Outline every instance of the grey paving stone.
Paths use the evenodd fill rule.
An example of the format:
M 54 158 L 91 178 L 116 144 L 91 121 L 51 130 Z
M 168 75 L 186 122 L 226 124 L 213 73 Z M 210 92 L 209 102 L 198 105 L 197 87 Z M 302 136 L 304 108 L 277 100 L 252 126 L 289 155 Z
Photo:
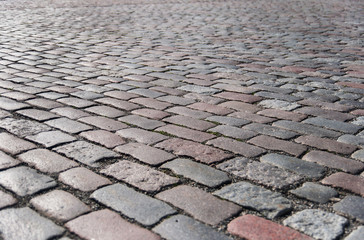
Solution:
M 363 223 L 364 223 L 364 207 L 363 209 L 364 203 L 364 199 L 363 197 L 353 196 L 346 196 L 343 200 L 333 205 L 333 209 L 338 212 L 342 214 L 347 215 L 354 218 Z
M 123 160 L 109 166 L 100 172 L 107 175 L 112 176 L 119 180 L 126 182 L 136 187 L 145 191 L 151 192 L 158 191 L 163 187 L 169 185 L 177 183 L 179 180 L 166 174 L 146 166 L 135 163 L 129 161 Z
M 317 239 L 330 240 L 334 240 L 344 232 L 344 228 L 348 221 L 346 218 L 339 216 L 335 214 L 316 209 L 306 209 L 295 214 L 288 218 L 283 221 L 283 224 L 297 230 L 302 232 Z
M 45 124 L 39 123 L 35 121 L 26 120 L 10 118 L 6 118 L 4 119 L 0 119 L 0 127 L 5 129 L 10 132 L 20 137 L 23 137 L 40 133 L 41 132 L 47 131 L 51 130 L 51 128 Z
M 364 135 L 363 137 L 361 136 L 350 135 L 346 134 L 347 135 L 341 135 L 343 136 L 339 137 L 337 141 L 340 142 L 344 143 L 358 146 L 363 147 L 364 147 Z
M 129 139 L 145 144 L 149 145 L 154 144 L 163 140 L 167 139 L 168 137 L 158 133 L 145 130 L 137 128 L 126 128 L 128 129 L 123 129 L 116 132 L 116 134 L 117 134 L 124 138 Z
M 11 99 L 3 97 L 0 97 L 0 108 L 3 109 L 11 111 L 16 110 L 18 110 L 30 106 L 27 104 L 22 103 Z
M 179 158 L 167 163 L 163 164 L 160 168 L 166 168 L 171 170 L 175 173 L 184 177 L 189 178 L 197 182 L 210 187 L 215 187 L 225 182 L 229 181 L 229 178 L 227 174 L 223 172 L 209 166 L 186 159 Z
M 38 174 L 35 170 L 24 166 L 23 166 L 13 168 L 0 172 L 0 185 L 12 191 L 21 196 L 31 195 L 40 191 L 51 188 L 57 186 L 57 183 L 51 178 L 45 175 Z
M 113 184 L 115 185 L 108 186 L 95 191 L 91 196 L 93 198 L 105 205 L 111 208 L 124 214 L 129 217 L 134 219 L 140 223 L 146 225 L 152 225 L 158 222 L 162 218 L 168 215 L 172 214 L 176 212 L 172 207 L 161 201 L 140 193 L 130 188 L 120 184 Z
M 76 160 L 80 162 L 93 167 L 98 166 L 97 160 L 98 161 L 99 161 L 106 158 L 111 158 L 120 156 L 120 155 L 106 148 L 102 147 L 83 141 L 77 141 L 72 143 L 64 145 L 55 148 L 53 149 L 59 153 L 65 154 L 68 158 L 71 158 Z
M 177 89 L 189 92 L 192 92 L 202 94 L 210 95 L 215 94 L 221 91 L 221 90 L 214 88 L 201 86 L 195 85 L 185 85 L 178 88 Z
M 263 162 L 271 164 L 284 169 L 289 170 L 296 173 L 307 177 L 314 178 L 318 178 L 322 177 L 325 171 L 325 168 L 317 164 L 312 162 L 308 162 L 297 158 L 283 155 L 279 154 L 271 153 L 273 154 L 268 154 L 261 157 L 260 160 Z
M 143 128 L 148 130 L 152 130 L 158 127 L 164 126 L 166 124 L 160 121 L 154 120 L 153 120 L 136 115 L 127 115 L 129 116 L 122 117 L 118 119 L 119 121 L 123 122 Z
M 61 235 L 64 231 L 63 227 L 58 226 L 51 221 L 39 215 L 39 214 L 27 207 L 23 208 L 17 208 L 7 209 L 0 211 L 0 231 L 3 237 L 7 240 L 17 240 L 22 239 L 33 240 L 48 239 L 57 236 Z
M 352 158 L 357 159 L 363 162 L 364 162 L 364 150 L 359 150 L 355 152 L 351 155 Z
M 5 132 L 1 133 L 0 134 L 0 150 L 2 150 L 5 152 L 13 154 L 17 154 L 23 151 L 31 149 L 36 148 L 36 144 L 35 146 L 34 144 L 24 140 L 16 137 L 12 135 Z
M 362 239 L 364 235 L 364 226 L 360 226 L 344 239 L 347 240 L 362 240 Z
M 244 207 L 258 211 L 268 218 L 273 219 L 277 217 L 281 216 L 289 212 L 292 208 L 291 202 L 280 194 L 246 182 L 239 182 L 226 186 L 219 190 L 214 192 L 214 194 L 220 197 L 236 203 Z
M 323 127 L 337 131 L 354 134 L 359 131 L 363 127 L 354 124 L 343 122 L 340 121 L 327 119 L 319 117 L 313 117 L 315 118 L 310 118 L 303 121 L 303 123 L 311 124 L 316 126 Z
M 264 124 L 256 123 L 252 123 L 243 127 L 243 129 L 249 130 L 265 135 L 276 137 L 282 139 L 290 139 L 298 135 L 297 133 L 268 125 Z
M 270 108 L 282 110 L 290 111 L 302 106 L 298 104 L 281 100 L 264 100 L 257 104 L 265 108 Z M 260 96 L 265 97 L 265 96 L 258 94 L 255 95 Z
M 15 166 L 21 163 L 17 160 L 13 158 L 5 153 L 1 151 L 0 152 L 0 169 L 4 169 Z
M 308 182 L 303 184 L 303 186 L 291 191 L 290 192 L 302 198 L 304 198 L 314 202 L 323 203 L 327 203 L 332 198 L 337 196 L 339 194 L 334 189 L 329 187 L 323 186 L 319 184 L 310 182 Z
M 208 130 L 208 132 L 214 132 L 219 133 L 226 136 L 239 139 L 243 139 L 244 140 L 249 139 L 257 135 L 258 134 L 252 131 L 248 130 L 247 130 L 232 126 L 224 125 L 219 125 L 215 127 Z
M 59 144 L 75 141 L 77 139 L 76 138 L 68 134 L 64 133 L 60 131 L 48 131 L 46 132 L 42 132 L 35 135 L 29 136 L 25 138 L 27 139 L 36 142 L 45 146 L 46 147 L 52 147 Z
M 224 240 L 233 239 L 215 230 L 209 226 L 203 224 L 197 221 L 192 218 L 182 215 L 177 215 L 169 218 L 165 220 L 161 223 L 152 229 L 153 231 L 159 234 L 164 238 L 168 240 L 212 240 Z
M 2 191 L 0 191 L 0 209 L 4 208 L 5 207 L 10 206 L 17 203 L 18 202 L 14 197 L 9 194 L 6 193 Z
M 232 126 L 240 127 L 249 123 L 251 122 L 249 121 L 244 119 L 238 118 L 229 117 L 225 116 L 212 116 L 205 119 L 212 122 L 216 122 L 218 123 L 227 125 Z
M 239 157 L 227 161 L 216 166 L 221 170 L 226 171 L 235 175 L 241 177 L 254 181 L 267 186 L 279 189 L 283 189 L 291 186 L 295 183 L 300 182 L 303 178 L 300 176 L 281 169 L 269 164 L 249 160 L 245 158 L 239 158 Z
M 67 118 L 57 118 L 59 119 L 50 120 L 46 122 L 45 123 L 51 126 L 59 129 L 66 132 L 75 134 L 83 131 L 89 130 L 93 129 L 91 127 L 85 124 L 80 123 L 76 121 L 71 120 Z

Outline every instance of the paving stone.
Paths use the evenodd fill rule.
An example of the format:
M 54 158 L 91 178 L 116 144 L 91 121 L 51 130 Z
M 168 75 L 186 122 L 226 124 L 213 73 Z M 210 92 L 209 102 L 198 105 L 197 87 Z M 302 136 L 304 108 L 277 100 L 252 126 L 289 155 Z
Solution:
M 314 125 L 318 126 L 323 127 L 337 131 L 345 132 L 346 133 L 350 133 L 354 134 L 359 131 L 362 127 L 354 124 L 342 122 L 340 121 L 332 120 L 319 117 L 314 117 L 316 118 L 310 118 L 303 121 L 303 123 L 311 124 Z
M 249 160 L 246 158 L 241 158 L 237 157 L 217 165 L 217 168 L 235 175 L 240 177 L 255 181 L 266 186 L 272 187 L 278 189 L 282 189 L 293 186 L 292 185 L 301 181 L 302 177 L 296 174 L 285 171 L 279 168 L 273 166 L 269 164 Z
M 340 137 L 339 137 L 337 141 L 343 143 L 347 144 L 352 145 L 363 147 L 364 147 L 364 136 L 357 136 L 345 134 Z
M 207 95 L 195 93 L 189 93 L 182 96 L 185 98 L 191 99 L 197 101 L 199 101 L 211 104 L 217 104 L 222 102 L 223 100 L 219 98 L 212 97 Z
M 0 133 L 0 150 L 14 155 L 19 153 L 23 151 L 29 150 L 37 147 L 33 144 L 29 142 L 16 137 L 10 134 L 3 132 L 4 133 Z
M 361 161 L 364 162 L 364 150 L 359 150 L 355 152 L 350 156 L 353 158 Z
M 233 156 L 221 150 L 201 144 L 190 141 L 184 140 L 177 138 L 171 138 L 155 145 L 155 147 L 164 149 L 167 151 L 171 151 L 175 154 L 181 156 L 189 156 L 196 159 L 198 161 L 209 164 L 215 162 L 220 161 L 227 158 Z
M 297 134 L 297 133 L 290 131 L 278 128 L 279 127 L 274 127 L 269 125 L 257 123 L 252 123 L 243 127 L 243 129 L 244 129 L 259 133 L 263 135 L 268 135 L 274 137 L 276 137 L 282 139 L 290 139 L 298 135 Z
M 95 190 L 100 187 L 106 185 L 111 184 L 111 181 L 83 167 L 79 167 L 77 168 L 73 168 L 69 170 L 63 172 L 59 174 L 59 180 L 64 183 L 71 186 L 73 188 L 83 191 L 91 191 Z
M 168 112 L 174 113 L 180 115 L 181 115 L 198 119 L 204 119 L 211 116 L 211 114 L 209 113 L 197 110 L 190 109 L 185 107 L 173 107 L 166 110 Z
M 114 150 L 122 153 L 131 155 L 132 156 L 141 161 L 151 165 L 157 165 L 174 158 L 174 155 L 159 149 L 152 147 L 139 143 L 129 143 L 124 145 L 116 147 Z
M 240 207 L 232 203 L 218 199 L 211 194 L 204 191 L 200 189 L 188 186 L 179 186 L 174 188 L 160 193 L 156 195 L 157 198 L 167 202 L 177 207 L 182 209 L 193 216 L 196 219 L 211 225 L 217 225 L 222 221 L 238 213 L 241 209 Z
M 343 113 L 331 110 L 327 110 L 319 108 L 311 107 L 305 107 L 295 110 L 295 112 L 308 115 L 311 115 L 324 118 L 340 121 L 344 121 L 349 120 L 354 118 L 354 116 L 350 114 L 346 113 Z
M 318 178 L 322 177 L 325 172 L 325 168 L 321 166 L 312 162 L 303 161 L 300 159 L 279 154 L 271 153 L 273 154 L 268 154 L 263 156 L 260 158 L 261 162 L 264 162 L 296 173 L 310 178 Z
M 224 108 L 230 108 L 238 111 L 250 113 L 255 113 L 262 109 L 261 108 L 255 105 L 247 103 L 235 101 L 229 101 L 222 103 L 216 106 L 226 107 Z
M 95 131 L 91 131 L 83 132 L 79 135 L 91 141 L 102 145 L 108 148 L 113 148 L 115 147 L 126 143 L 124 139 L 117 135 L 113 133 L 103 130 L 93 130 Z
M 234 113 L 227 115 L 230 117 L 240 118 L 250 122 L 265 123 L 270 123 L 276 120 L 276 119 L 263 116 L 256 114 L 255 114 L 248 112 L 234 112 Z
M 71 120 L 67 118 L 57 118 L 59 119 L 50 120 L 46 122 L 44 122 L 50 126 L 57 128 L 68 133 L 78 133 L 84 131 L 93 129 L 91 127 L 85 124 L 80 123 L 76 121 Z
M 67 221 L 87 212 L 89 212 L 91 209 L 70 193 L 60 190 L 55 190 L 31 199 L 30 203 L 39 211 L 45 215 L 49 217 L 54 218 L 60 221 Z
M 78 119 L 82 117 L 86 117 L 91 115 L 81 110 L 69 107 L 63 107 L 61 108 L 52 109 L 51 112 L 55 113 L 62 116 L 66 117 L 70 119 Z
M 15 208 L 7 209 L 0 211 L 0 230 L 2 233 L 2 235 L 5 239 L 10 240 L 26 239 L 31 240 L 48 239 L 57 236 L 62 235 L 64 229 L 58 226 L 51 221 L 39 215 L 39 214 L 27 207 L 23 208 Z
M 349 235 L 344 239 L 346 240 L 360 240 L 364 234 L 364 226 L 360 226 Z
M 29 166 L 34 167 L 39 170 L 46 173 L 55 173 L 60 172 L 73 167 L 78 166 L 78 164 L 58 154 L 53 152 L 46 149 L 34 149 L 36 150 L 31 150 L 19 155 L 18 158 L 20 160 L 27 163 Z
M 233 112 L 234 111 L 228 108 L 224 107 L 223 107 L 216 105 L 200 102 L 196 103 L 194 103 L 190 105 L 188 105 L 188 107 L 194 109 L 202 111 L 205 111 L 213 114 L 220 115 L 226 115 Z
M 21 163 L 17 160 L 13 158 L 5 153 L 1 151 L 0 152 L 0 170 L 15 166 Z
M 36 134 L 42 132 L 51 130 L 51 128 L 45 124 L 39 123 L 35 121 L 25 120 L 20 119 L 20 120 L 12 118 L 7 118 L 3 119 L 0 119 L 0 126 L 5 129 L 11 133 L 20 137 L 23 137 Z
M 289 120 L 299 122 L 306 118 L 307 116 L 303 114 L 296 113 L 282 110 L 278 109 L 265 109 L 263 110 L 258 112 L 258 114 L 273 118 L 276 118 L 285 120 Z
M 289 191 L 293 194 L 302 198 L 304 198 L 314 202 L 321 203 L 325 203 L 329 202 L 331 198 L 336 197 L 338 194 L 334 189 L 314 183 L 308 182 L 303 184 L 303 186 L 296 189 Z
M 160 132 L 165 132 L 172 135 L 194 141 L 199 142 L 203 142 L 213 138 L 215 138 L 215 136 L 211 134 L 199 131 L 186 128 L 177 126 L 176 125 L 168 124 L 170 125 L 163 126 L 159 128 L 155 129 L 155 131 Z
M 160 101 L 152 98 L 135 98 L 130 100 L 130 102 L 136 103 L 142 105 L 146 107 L 155 109 L 159 110 L 163 110 L 171 106 L 172 106 L 172 104 L 167 102 Z
M 18 201 L 13 197 L 9 194 L 6 193 L 2 191 L 0 191 L 0 209 L 2 209 L 2 208 L 16 204 Z
M 272 124 L 273 126 L 293 131 L 303 134 L 312 135 L 320 137 L 324 137 L 335 138 L 340 136 L 341 134 L 338 132 L 333 131 L 326 129 L 307 124 L 290 121 L 282 120 L 281 121 L 277 121 Z
M 145 144 L 150 145 L 154 144 L 163 140 L 168 139 L 168 137 L 158 133 L 154 132 L 152 132 L 137 128 L 126 128 L 128 129 L 123 129 L 116 132 L 116 134 L 120 135 L 121 137 Z
M 178 125 L 180 125 L 197 130 L 204 131 L 215 126 L 216 125 L 212 123 L 207 121 L 197 119 L 185 116 L 180 115 L 176 115 L 166 118 L 164 118 L 163 121 L 166 122 Z
M 45 175 L 38 174 L 35 170 L 24 166 L 23 166 L 13 168 L 0 172 L 0 185 L 12 191 L 21 196 L 31 195 L 40 191 L 51 188 L 56 186 L 57 184 L 53 179 Z
M 226 136 L 239 139 L 243 139 L 244 140 L 249 139 L 257 135 L 258 134 L 252 131 L 239 128 L 231 126 L 223 125 L 219 125 L 219 126 L 209 129 L 209 132 L 215 132 L 223 135 Z
M 321 210 L 313 209 L 307 209 L 297 213 L 283 221 L 283 224 L 292 228 L 300 231 L 314 238 L 319 239 L 328 240 L 335 239 L 339 236 L 344 232 L 344 228 L 348 221 L 347 219 L 332 213 L 326 212 Z
M 227 174 L 223 172 L 210 167 L 203 164 L 197 163 L 188 159 L 179 158 L 167 163 L 163 164 L 161 168 L 171 169 L 174 173 L 190 179 L 204 185 L 211 187 L 215 187 L 220 185 L 225 182 L 229 181 L 229 178 Z
M 150 118 L 156 120 L 160 120 L 166 117 L 170 116 L 171 115 L 163 111 L 153 109 L 143 108 L 145 109 L 140 109 L 134 110 L 130 113 L 135 114 L 145 117 Z
M 166 124 L 160 121 L 154 120 L 153 120 L 136 115 L 127 115 L 129 116 L 122 117 L 118 119 L 119 121 L 123 122 L 140 127 L 148 130 L 152 130 L 158 127 L 165 125 Z
M 127 125 L 122 123 L 118 121 L 113 120 L 105 117 L 99 116 L 92 116 L 88 117 L 80 118 L 79 121 L 80 121 L 87 124 L 92 125 L 104 130 L 111 131 L 116 131 L 127 127 Z
M 261 213 L 270 219 L 276 218 L 290 212 L 292 208 L 291 202 L 280 194 L 246 182 L 238 182 L 226 186 L 219 190 L 214 192 L 214 194 L 222 198 L 236 203 L 244 207 L 255 210 Z
M 219 138 L 211 140 L 206 143 L 208 145 L 212 145 L 215 147 L 217 147 L 225 150 L 230 151 L 236 154 L 239 154 L 246 157 L 255 157 L 260 155 L 266 152 L 264 149 L 246 143 L 231 139 L 223 137 L 219 137 Z
M 339 187 L 352 192 L 359 194 L 364 197 L 364 178 L 359 176 L 349 174 L 341 172 L 340 172 L 332 174 L 328 177 L 324 178 L 321 182 L 326 185 L 330 185 L 334 187 Z
M 214 96 L 221 98 L 227 99 L 230 100 L 240 101 L 248 103 L 253 103 L 261 100 L 262 98 L 258 96 L 246 94 L 241 93 L 229 92 L 225 91 L 227 92 L 222 92 L 215 95 Z
M 362 207 L 363 205 L 364 207 L 364 198 L 356 196 L 346 196 L 343 200 L 333 205 L 333 209 L 337 212 L 341 213 L 342 214 L 350 216 L 363 223 L 364 221 L 364 211 Z
M 26 137 L 26 139 L 36 142 L 45 146 L 46 147 L 52 147 L 61 144 L 71 142 L 76 140 L 76 138 L 68 134 L 64 133 L 60 131 L 48 131 L 46 132 L 42 132 L 35 135 L 29 136 Z
M 113 209 L 120 212 L 125 215 L 145 225 L 152 225 L 158 222 L 162 218 L 168 215 L 172 214 L 176 212 L 172 207 L 161 201 L 135 191 L 133 189 L 120 184 L 115 184 L 100 189 L 94 192 L 91 196 L 92 198 Z
M 177 183 L 179 180 L 175 178 L 146 166 L 135 163 L 129 161 L 123 160 L 111 165 L 107 167 L 100 172 L 110 176 L 112 176 L 119 180 L 123 181 L 140 189 L 145 191 L 152 192 L 159 191 L 163 187 Z
M 52 100 L 39 98 L 35 98 L 37 99 L 32 99 L 25 102 L 28 103 L 32 105 L 36 106 L 40 108 L 47 109 L 52 109 L 56 108 L 63 107 L 63 104 L 56 102 Z
M 132 224 L 120 217 L 120 215 L 107 209 L 104 209 L 87 214 L 79 217 L 69 222 L 65 225 L 70 231 L 75 233 L 79 236 L 85 239 L 90 240 L 111 240 L 118 239 L 121 235 L 126 240 L 140 240 L 145 239 L 156 240 L 160 239 L 160 237 L 146 229 L 140 227 L 134 224 Z
M 310 237 L 292 229 L 278 224 L 260 217 L 248 214 L 240 217 L 236 218 L 228 224 L 228 231 L 232 234 L 248 240 L 261 239 L 275 239 L 298 240 L 308 240 L 312 239 Z
M 95 102 L 102 104 L 110 105 L 118 109 L 121 109 L 127 111 L 133 110 L 138 108 L 139 106 L 136 104 L 132 103 L 128 101 L 121 100 L 112 98 L 99 98 L 101 99 L 96 99 Z
M 12 111 L 17 110 L 28 107 L 30 105 L 18 102 L 14 100 L 8 98 L 2 97 L 0 97 L 0 108 L 6 110 Z
M 185 85 L 178 88 L 177 89 L 189 92 L 197 93 L 202 94 L 210 95 L 215 94 L 221 91 L 221 90 L 215 88 L 209 87 L 200 86 L 196 85 Z
M 333 154 L 327 152 L 319 151 L 312 151 L 304 155 L 302 159 L 306 161 L 314 162 L 327 167 L 339 169 L 346 172 L 353 173 L 357 173 L 363 170 L 364 168 L 364 164 L 360 162 Z
M 8 112 L 0 109 L 0 118 L 4 118 L 12 116 L 10 115 L 12 114 Z
M 26 110 L 21 110 L 17 111 L 17 113 L 22 115 L 33 119 L 39 121 L 43 121 L 58 117 L 56 114 L 50 113 L 51 112 L 35 109 L 24 109 Z
M 84 110 L 98 115 L 107 117 L 112 118 L 119 117 L 125 115 L 125 112 L 108 106 L 93 106 L 85 109 Z M 82 115 L 81 117 L 83 117 Z
M 110 158 L 119 157 L 120 155 L 112 151 L 102 147 L 83 141 L 78 141 L 71 143 L 70 143 L 53 149 L 59 153 L 65 154 L 68 158 L 74 159 L 82 163 L 90 166 L 95 167 L 99 165 L 98 161 L 99 161 L 106 158 Z
M 94 102 L 78 98 L 70 97 L 68 98 L 62 98 L 57 100 L 57 101 L 69 106 L 72 106 L 76 108 L 82 108 L 89 107 L 96 104 Z
M 232 126 L 240 127 L 249 123 L 250 123 L 250 121 L 238 118 L 229 117 L 225 116 L 212 116 L 205 119 L 212 122 L 216 122 L 218 123 L 227 125 Z
M 262 106 L 262 107 L 272 109 L 270 108 L 276 109 L 288 111 L 291 111 L 301 106 L 299 104 L 286 101 L 280 100 L 263 100 L 257 105 Z
M 185 106 L 191 104 L 195 102 L 193 99 L 190 99 L 178 96 L 172 96 L 168 95 L 168 96 L 159 97 L 158 100 L 165 102 L 172 103 L 170 104 Z
M 153 228 L 153 231 L 159 234 L 164 238 L 168 240 L 188 239 L 191 240 L 227 240 L 232 238 L 227 236 L 222 233 L 217 231 L 212 228 L 197 221 L 192 218 L 182 215 L 177 215 L 169 218 L 165 220 L 157 226 Z
M 356 146 L 348 144 L 338 142 L 334 140 L 321 138 L 313 136 L 301 136 L 294 140 L 298 143 L 299 143 L 314 147 L 324 150 L 327 150 L 333 152 L 345 154 L 350 154 L 354 152 L 357 148 Z

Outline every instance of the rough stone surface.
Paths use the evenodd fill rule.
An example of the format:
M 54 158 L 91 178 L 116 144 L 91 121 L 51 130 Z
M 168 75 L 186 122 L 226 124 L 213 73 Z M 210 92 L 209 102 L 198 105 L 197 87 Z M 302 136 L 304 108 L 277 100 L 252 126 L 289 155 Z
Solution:
M 2 191 L 0 191 L 0 209 L 4 208 L 5 207 L 10 206 L 17 203 L 17 201 L 14 197 L 9 194 L 6 193 Z
M 291 191 L 290 192 L 302 198 L 308 199 L 308 200 L 320 203 L 327 203 L 332 198 L 337 196 L 339 194 L 334 189 L 314 183 L 310 182 L 308 182 L 303 184 L 303 186 Z
M 238 182 L 227 186 L 213 193 L 220 197 L 236 203 L 244 207 L 256 210 L 263 214 L 265 216 L 271 219 L 278 217 L 287 213 L 291 210 L 292 206 L 291 202 L 280 194 L 246 182 Z
M 317 239 L 330 240 L 336 239 L 340 235 L 343 233 L 345 225 L 349 222 L 347 219 L 338 215 L 320 210 L 314 209 L 307 209 L 302 211 L 301 211 L 284 220 L 283 224 L 297 230 L 302 232 Z
M 335 211 L 348 216 L 353 217 L 359 221 L 363 223 L 364 223 L 364 208 L 363 210 L 364 202 L 364 198 L 356 196 L 347 196 L 341 201 L 340 202 L 333 205 L 333 208 Z
M 344 239 L 347 240 L 361 240 L 364 234 L 364 226 L 361 226 L 359 227 L 355 230 L 348 236 Z
M 21 162 L 13 158 L 5 153 L 1 151 L 0 152 L 0 169 L 4 169 L 18 165 Z
M 0 133 L 0 150 L 12 154 L 17 154 L 23 151 L 28 150 L 35 148 L 37 146 L 29 142 L 16 137 L 10 134 L 3 132 L 5 133 Z
M 349 174 L 341 172 L 339 172 L 331 175 L 327 177 L 322 180 L 322 183 L 327 185 L 331 185 L 335 187 L 340 187 L 342 188 L 353 192 L 359 194 L 364 197 L 364 178 L 359 176 Z
M 127 128 L 129 129 L 125 129 L 115 132 L 119 135 L 124 138 L 136 141 L 144 144 L 151 145 L 166 139 L 168 139 L 168 137 L 158 133 L 136 128 Z
M 158 222 L 162 218 L 168 215 L 175 213 L 175 210 L 167 204 L 159 200 L 150 197 L 140 193 L 130 188 L 120 184 L 116 184 L 99 189 L 90 196 L 105 205 L 129 217 L 134 219 L 140 223 L 147 225 L 152 225 Z
M 38 143 L 43 145 L 48 148 L 49 147 L 53 147 L 59 144 L 61 144 L 71 142 L 76 140 L 76 138 L 68 134 L 64 133 L 60 131 L 48 131 L 46 132 L 42 132 L 35 135 L 30 136 L 26 137 L 27 139 Z

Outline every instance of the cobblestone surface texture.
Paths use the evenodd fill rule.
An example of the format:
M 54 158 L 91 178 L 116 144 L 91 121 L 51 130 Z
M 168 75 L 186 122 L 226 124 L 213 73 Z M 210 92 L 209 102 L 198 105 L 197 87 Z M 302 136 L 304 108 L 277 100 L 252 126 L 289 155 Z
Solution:
M 364 239 L 364 79 L 363 16 L 364 2 L 354 0 L 38 0 L 0 0 L 0 240 L 139 239 L 195 240 L 208 239 L 312 239 L 339 240 Z

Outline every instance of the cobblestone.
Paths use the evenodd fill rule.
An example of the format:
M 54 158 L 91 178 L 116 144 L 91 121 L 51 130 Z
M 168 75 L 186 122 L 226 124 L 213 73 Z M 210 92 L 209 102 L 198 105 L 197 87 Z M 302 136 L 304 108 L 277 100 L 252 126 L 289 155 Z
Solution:
M 339 187 L 353 192 L 362 195 L 360 196 L 364 196 L 364 187 L 363 182 L 364 184 L 364 178 L 363 178 L 359 176 L 349 174 L 340 172 L 332 174 L 328 177 L 324 178 L 322 181 L 322 183 L 327 185 L 331 185 L 335 187 Z
M 0 191 L 0 209 L 2 209 L 2 208 L 16 204 L 18 202 L 14 197 L 9 194 L 6 193 L 2 191 Z
M 64 133 L 60 131 L 45 131 L 47 132 L 43 132 L 30 136 L 29 136 L 25 138 L 32 141 L 43 145 L 46 147 L 53 147 L 60 144 L 71 142 L 76 140 L 76 138 L 68 134 Z
M 356 218 L 356 219 L 362 223 L 364 222 L 364 211 L 362 207 L 364 203 L 364 198 L 356 196 L 348 196 L 338 203 L 334 204 L 333 207 L 335 211 L 348 216 Z
M 10 134 L 6 133 L 0 133 L 0 150 L 1 150 L 7 153 L 13 154 L 17 154 L 23 151 L 33 149 L 37 146 L 29 142 L 16 137 Z
M 334 189 L 314 183 L 310 182 L 305 182 L 302 187 L 289 191 L 292 193 L 298 196 L 309 200 L 312 201 L 320 203 L 327 203 L 332 198 L 337 196 L 339 194 Z
M 5 153 L 1 151 L 0 152 L 0 169 L 4 169 L 15 166 L 21 163 L 17 160 L 13 158 Z

